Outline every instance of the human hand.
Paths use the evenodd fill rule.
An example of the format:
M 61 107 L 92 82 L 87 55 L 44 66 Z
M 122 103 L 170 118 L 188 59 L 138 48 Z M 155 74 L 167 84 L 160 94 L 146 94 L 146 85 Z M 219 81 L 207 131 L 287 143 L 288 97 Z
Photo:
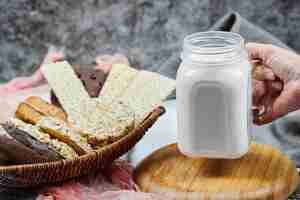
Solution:
M 254 64 L 252 85 L 253 87 L 253 92 L 252 96 L 253 100 L 253 106 L 257 108 L 261 112 L 254 119 L 254 123 L 259 124 L 259 125 L 271 122 L 274 120 L 300 108 L 300 56 L 290 51 L 268 44 L 248 43 L 246 47 L 248 51 L 250 60 Z

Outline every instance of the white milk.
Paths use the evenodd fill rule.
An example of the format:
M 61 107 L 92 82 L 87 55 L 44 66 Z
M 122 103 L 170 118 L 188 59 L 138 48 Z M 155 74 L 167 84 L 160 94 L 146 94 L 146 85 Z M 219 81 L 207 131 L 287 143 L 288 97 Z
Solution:
M 182 62 L 177 74 L 176 86 L 178 129 L 178 145 L 181 152 L 189 156 L 196 157 L 202 156 L 216 158 L 238 158 L 245 154 L 248 150 L 248 146 L 249 142 L 248 135 L 250 131 L 252 121 L 251 116 L 251 67 L 248 61 L 247 54 L 244 48 L 244 41 L 238 34 L 226 32 L 219 32 L 213 31 L 193 34 L 186 37 L 184 41 L 182 56 Z

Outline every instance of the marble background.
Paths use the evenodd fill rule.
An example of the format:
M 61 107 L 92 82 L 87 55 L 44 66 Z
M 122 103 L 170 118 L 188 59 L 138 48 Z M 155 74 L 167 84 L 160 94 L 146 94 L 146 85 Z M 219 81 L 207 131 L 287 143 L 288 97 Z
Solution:
M 162 64 L 165 58 L 170 56 L 170 50 L 181 48 L 178 43 L 185 35 L 193 32 L 206 30 L 217 20 L 226 13 L 233 10 L 239 12 L 242 16 L 270 32 L 296 50 L 300 52 L 300 26 L 296 24 L 300 19 L 300 1 L 294 0 L 267 0 L 261 1 L 249 0 L 245 1 L 229 0 L 148 0 L 58 0 L 45 1 L 33 0 L 0 0 L 0 81 L 8 80 L 18 75 L 30 74 L 40 62 L 49 47 L 53 45 L 58 48 L 63 48 L 69 61 L 80 64 L 91 64 L 97 54 L 118 52 L 126 54 L 135 67 L 147 67 Z
M 273 34 L 300 53 L 300 28 L 299 24 L 300 18 L 300 1 L 296 0 L 247 0 L 241 1 L 233 0 L 100 0 L 8 0 L 0 0 L 0 82 L 7 80 L 19 75 L 24 75 L 32 73 L 41 61 L 50 46 L 64 49 L 69 61 L 79 64 L 91 64 L 97 54 L 121 52 L 128 56 L 132 64 L 137 67 L 160 66 L 173 50 L 180 50 L 180 43 L 185 35 L 197 31 L 205 31 L 221 17 L 229 11 L 237 11 L 245 18 Z M 34 199 L 34 195 L 25 191 L 6 191 L 0 187 L 0 199 Z

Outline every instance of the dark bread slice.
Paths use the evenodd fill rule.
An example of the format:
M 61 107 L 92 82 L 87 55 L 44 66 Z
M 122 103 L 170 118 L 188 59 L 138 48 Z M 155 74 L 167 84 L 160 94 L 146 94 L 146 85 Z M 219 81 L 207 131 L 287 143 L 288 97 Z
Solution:
M 1 158 L 2 165 L 20 164 L 24 164 L 37 163 L 51 161 L 47 156 L 41 155 L 39 154 L 35 151 L 27 147 L 21 143 L 12 138 L 9 138 L 5 136 L 0 136 L 0 151 L 2 155 Z
M 3 125 L 3 127 L 11 137 L 15 138 L 14 139 L 27 147 L 31 149 L 39 155 L 47 159 L 48 160 L 57 160 L 62 159 L 62 156 L 48 146 L 48 145 L 37 140 L 29 134 L 26 132 L 17 128 L 12 124 L 8 123 L 7 123 Z
M 74 70 L 79 79 L 81 80 L 86 90 L 90 96 L 91 97 L 93 98 L 98 97 L 106 79 L 106 75 L 103 71 L 99 70 L 96 70 L 90 67 L 80 67 L 76 66 L 78 67 L 74 67 Z M 54 105 L 61 107 L 61 106 L 58 99 L 52 90 L 51 91 L 50 95 L 51 103 Z
M 39 154 L 33 150 L 27 147 L 10 136 L 7 132 L 3 127 L 1 123 L 0 125 L 0 165 L 24 164 L 37 163 L 49 161 L 48 158 Z

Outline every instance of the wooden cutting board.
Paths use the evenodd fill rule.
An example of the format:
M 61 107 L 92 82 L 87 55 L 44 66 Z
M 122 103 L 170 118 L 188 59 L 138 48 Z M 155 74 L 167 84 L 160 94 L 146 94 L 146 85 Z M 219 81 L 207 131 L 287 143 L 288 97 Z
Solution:
M 296 189 L 299 179 L 295 164 L 279 151 L 268 145 L 254 144 L 250 145 L 250 151 L 242 158 L 233 160 L 199 158 L 195 159 L 184 156 L 178 150 L 176 144 L 169 145 L 154 152 L 139 164 L 134 173 L 134 178 L 136 182 L 144 192 L 150 192 L 166 194 L 177 199 L 223 199 L 227 200 L 236 199 L 268 199 L 281 200 L 285 199 Z

